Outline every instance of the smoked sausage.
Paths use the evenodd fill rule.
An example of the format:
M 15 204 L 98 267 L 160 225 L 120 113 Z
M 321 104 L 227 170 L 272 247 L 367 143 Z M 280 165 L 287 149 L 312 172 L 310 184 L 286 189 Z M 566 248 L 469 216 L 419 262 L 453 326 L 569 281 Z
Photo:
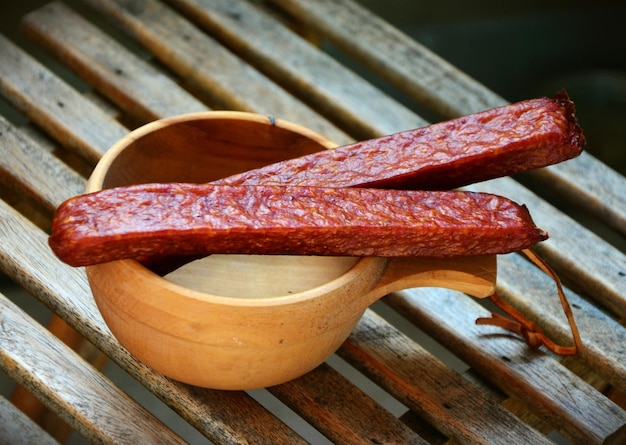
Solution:
M 169 183 L 139 185 L 109 189 L 72 198 L 59 207 L 53 222 L 50 246 L 60 259 L 73 266 L 85 266 L 125 258 L 136 258 L 154 255 L 205 255 L 217 253 L 332 255 L 397 257 L 401 256 L 444 257 L 507 253 L 527 248 L 547 238 L 547 234 L 535 226 L 526 208 L 500 196 L 483 193 L 448 191 L 443 192 L 392 190 L 361 188 L 335 188 L 292 186 L 237 186 Z
M 526 209 L 502 197 L 465 192 L 440 192 L 472 183 L 546 166 L 575 157 L 583 150 L 585 139 L 576 119 L 574 105 L 565 92 L 554 97 L 528 100 L 424 127 L 292 159 L 202 185 L 183 184 L 141 185 L 108 190 L 70 199 L 59 208 L 54 219 L 50 245 L 61 259 L 73 265 L 86 265 L 120 258 L 165 259 L 162 272 L 174 268 L 195 257 L 216 253 L 299 254 L 322 255 L 426 256 L 435 257 L 505 253 L 525 249 L 546 238 L 546 234 L 535 226 Z M 409 193 L 385 189 L 422 190 Z M 399 200 L 409 207 L 398 207 L 395 203 Z
M 288 160 L 218 180 L 215 184 L 244 185 L 286 185 L 340 187 L 366 187 L 423 190 L 447 190 L 498 177 L 508 176 L 557 163 L 578 156 L 585 145 L 585 138 L 575 115 L 575 106 L 564 91 L 552 98 L 546 97 L 523 101 L 420 128 L 348 145 Z

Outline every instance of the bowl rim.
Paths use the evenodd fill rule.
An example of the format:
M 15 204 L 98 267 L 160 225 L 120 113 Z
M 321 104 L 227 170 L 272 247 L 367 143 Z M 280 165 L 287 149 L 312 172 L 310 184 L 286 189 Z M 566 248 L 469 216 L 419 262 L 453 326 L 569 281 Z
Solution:
M 134 259 L 115 260 L 116 267 L 125 268 L 136 274 L 142 275 L 142 279 L 154 281 L 154 285 L 165 291 L 170 295 L 223 306 L 240 307 L 267 307 L 298 304 L 327 295 L 332 295 L 338 290 L 353 283 L 355 277 L 360 277 L 364 272 L 370 274 L 374 272 L 382 273 L 387 262 L 386 258 L 372 257 L 359 257 L 353 266 L 339 276 L 319 286 L 291 294 L 266 297 L 242 298 L 224 296 L 203 292 L 177 284 L 153 272 Z M 99 265 L 89 266 L 93 272 Z M 372 279 L 372 287 L 376 285 L 377 279 Z
M 142 275 L 142 279 L 153 280 L 155 285 L 186 298 L 223 305 L 242 307 L 265 307 L 301 303 L 320 296 L 320 291 L 326 294 L 350 284 L 355 276 L 359 276 L 361 269 L 382 272 L 387 261 L 383 258 L 373 257 L 358 257 L 353 265 L 346 271 L 339 276 L 319 286 L 291 294 L 268 297 L 240 298 L 216 295 L 192 289 L 170 281 L 147 268 L 134 259 L 126 259 L 114 261 L 117 267 L 128 268 L 131 272 Z M 249 112 L 222 110 L 216 111 L 210 110 L 189 113 L 158 119 L 138 127 L 116 142 L 106 151 L 99 161 L 88 179 L 85 190 L 86 193 L 100 190 L 107 172 L 115 160 L 130 144 L 154 131 L 169 125 L 204 119 L 245 120 L 262 124 L 269 124 L 282 127 L 288 130 L 296 132 L 307 138 L 314 140 L 327 149 L 332 149 L 338 145 L 318 133 L 306 127 L 281 118 Z M 89 266 L 92 274 L 97 269 L 99 265 Z
M 100 188 L 92 189 L 93 182 L 98 179 L 101 186 L 106 173 L 114 161 L 129 144 L 167 125 L 177 124 L 202 119 L 244 120 L 264 124 L 269 123 L 274 126 L 279 126 L 301 134 L 305 137 L 316 141 L 328 149 L 334 148 L 338 145 L 318 133 L 304 126 L 281 118 L 249 112 L 224 110 L 210 111 L 204 111 L 187 113 L 155 120 L 138 127 L 114 143 L 102 156 L 92 171 L 88 179 L 86 187 L 86 192 L 100 190 Z

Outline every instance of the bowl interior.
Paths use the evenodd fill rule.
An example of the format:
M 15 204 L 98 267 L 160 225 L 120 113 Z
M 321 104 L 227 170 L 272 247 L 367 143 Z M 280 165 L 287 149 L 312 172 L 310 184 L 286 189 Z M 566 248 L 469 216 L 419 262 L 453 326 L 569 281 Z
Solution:
M 334 147 L 332 142 L 300 126 L 269 117 L 237 112 L 209 112 L 186 115 L 158 121 L 138 129 L 114 146 L 103 158 L 94 171 L 88 185 L 88 191 L 134 184 L 158 182 L 188 182 L 203 183 L 279 161 Z M 244 298 L 261 298 L 289 296 L 321 286 L 343 275 L 357 262 L 357 258 L 337 257 L 227 255 L 213 255 L 190 263 L 163 277 L 171 282 L 203 293 L 225 297 Z
M 168 274 L 164 278 L 179 285 L 204 293 L 234 298 L 265 298 L 298 294 L 322 286 L 343 275 L 357 263 L 357 258 L 343 257 L 271 256 L 247 255 L 211 255 L 211 256 L 189 263 Z
M 291 158 L 333 147 L 333 143 L 303 127 L 279 120 L 249 113 L 231 112 L 208 112 L 185 115 L 153 122 L 135 131 L 112 147 L 95 171 L 98 177 L 92 186 L 96 188 L 107 188 L 124 185 L 153 182 L 189 182 L 202 183 Z

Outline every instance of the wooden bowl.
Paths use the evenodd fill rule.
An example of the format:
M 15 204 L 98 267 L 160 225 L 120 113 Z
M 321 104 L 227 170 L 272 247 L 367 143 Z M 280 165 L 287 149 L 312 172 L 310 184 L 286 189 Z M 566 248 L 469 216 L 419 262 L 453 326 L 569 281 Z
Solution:
M 437 261 L 419 259 L 389 260 L 378 258 L 290 256 L 214 255 L 188 264 L 163 278 L 133 260 L 123 260 L 87 267 L 87 274 L 94 297 L 107 324 L 123 346 L 141 361 L 171 378 L 194 385 L 219 389 L 249 389 L 270 386 L 296 378 L 320 364 L 341 345 L 371 303 L 390 291 L 415 286 L 440 286 L 458 289 L 480 297 L 491 294 L 495 278 L 495 257 Z M 241 112 L 203 112 L 159 120 L 137 129 L 114 145 L 100 161 L 88 182 L 87 192 L 124 185 L 153 182 L 205 182 L 286 159 L 334 147 L 334 143 L 303 127 L 274 118 Z

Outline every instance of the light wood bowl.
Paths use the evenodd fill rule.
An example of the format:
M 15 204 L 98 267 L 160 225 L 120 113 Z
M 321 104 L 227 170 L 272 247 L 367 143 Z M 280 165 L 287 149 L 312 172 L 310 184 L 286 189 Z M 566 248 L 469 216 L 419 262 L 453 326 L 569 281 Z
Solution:
M 129 352 L 154 369 L 176 380 L 199 386 L 220 389 L 249 389 L 275 385 L 300 376 L 319 365 L 336 350 L 347 337 L 369 305 L 387 293 L 404 288 L 423 286 L 449 287 L 481 298 L 493 293 L 496 270 L 495 256 L 443 260 L 292 256 L 214 255 L 191 263 L 162 278 L 133 260 L 121 260 L 86 268 L 89 282 L 98 307 L 112 332 Z M 242 112 L 204 112 L 163 119 L 137 129 L 114 145 L 100 161 L 88 182 L 87 192 L 124 185 L 153 182 L 205 182 L 286 159 L 334 147 L 332 142 L 303 127 L 277 119 Z

